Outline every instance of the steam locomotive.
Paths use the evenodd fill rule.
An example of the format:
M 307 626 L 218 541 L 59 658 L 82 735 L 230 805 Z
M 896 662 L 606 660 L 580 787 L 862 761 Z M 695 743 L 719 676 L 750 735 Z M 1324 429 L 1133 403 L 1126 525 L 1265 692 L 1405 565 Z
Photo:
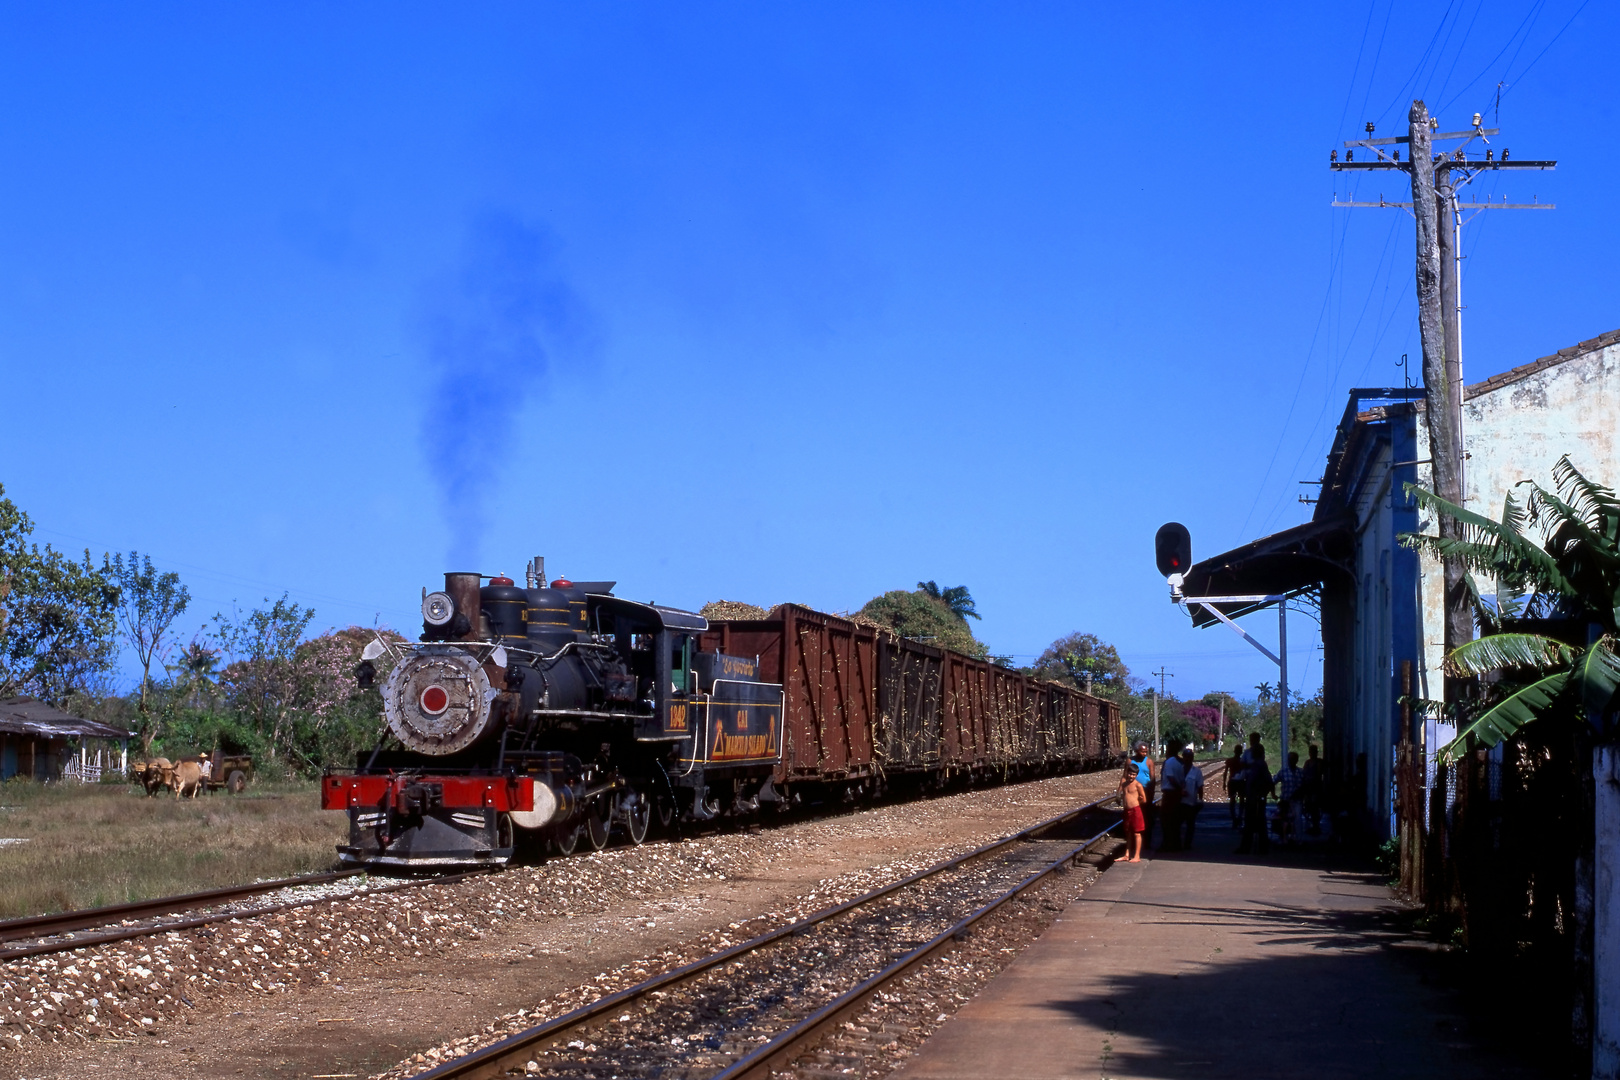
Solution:
M 653 824 L 751 814 L 768 804 L 852 801 L 906 784 L 918 792 L 958 784 L 1002 781 L 1110 764 L 1123 755 L 1124 733 L 1116 704 L 972 657 L 795 605 L 782 605 L 764 619 L 710 623 L 701 614 L 614 596 L 614 581 L 545 580 L 543 559 L 529 564 L 524 588 L 504 576 L 446 573 L 443 591 L 423 592 L 421 641 L 403 644 L 379 637 L 367 646 L 356 672 L 361 687 L 379 686 L 391 742 L 361 754 L 353 769 L 329 771 L 322 781 L 323 807 L 348 813 L 349 839 L 338 852 L 345 863 L 426 869 L 505 863 L 522 842 L 536 842 L 568 855 L 584 842 L 600 850 L 617 834 L 640 844 Z
M 782 751 L 783 687 L 759 679 L 757 659 L 698 651 L 707 620 L 695 613 L 613 596 L 614 582 L 545 581 L 543 559 L 530 563 L 522 589 L 509 577 L 447 572 L 443 590 L 422 595 L 423 631 L 419 643 L 371 642 L 355 674 L 362 688 L 376 685 L 378 660 L 394 661 L 380 688 L 388 733 L 400 746 L 365 752 L 352 772 L 328 772 L 322 783 L 323 808 L 348 811 L 351 836 L 339 850 L 341 861 L 374 866 L 434 867 L 505 863 L 513 853 L 519 829 L 568 855 L 583 841 L 600 850 L 616 830 L 640 844 L 655 820 L 666 825 L 678 814 L 697 819 L 753 809 Z

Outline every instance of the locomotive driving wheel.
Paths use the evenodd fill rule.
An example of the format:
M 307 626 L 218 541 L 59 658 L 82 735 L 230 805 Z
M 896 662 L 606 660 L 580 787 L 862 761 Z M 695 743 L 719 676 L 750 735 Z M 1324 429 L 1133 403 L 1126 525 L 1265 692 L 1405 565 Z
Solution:
M 578 845 L 583 829 L 583 825 L 576 821 L 558 828 L 553 837 L 553 841 L 560 855 L 565 857 L 572 854 Z
M 639 845 L 645 841 L 651 823 L 652 809 L 647 797 L 633 788 L 627 788 L 620 799 L 620 810 L 625 826 L 625 831 L 632 845 Z
M 584 817 L 585 832 L 593 849 L 599 851 L 607 846 L 611 832 L 614 802 L 612 798 L 599 796 L 592 804 L 586 807 Z

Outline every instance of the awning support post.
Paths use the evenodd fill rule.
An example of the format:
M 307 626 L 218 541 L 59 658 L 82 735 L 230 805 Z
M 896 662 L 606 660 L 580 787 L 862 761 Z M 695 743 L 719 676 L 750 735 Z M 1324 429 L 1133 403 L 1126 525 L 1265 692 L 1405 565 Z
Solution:
M 1280 706 L 1281 764 L 1286 767 L 1289 743 L 1288 710 L 1288 676 L 1287 665 L 1286 594 L 1180 597 L 1183 605 L 1197 604 L 1219 621 L 1227 626 L 1278 666 L 1280 670 L 1279 686 Z M 1214 605 L 1222 603 L 1278 604 L 1279 620 L 1279 654 L 1273 653 L 1239 626 Z

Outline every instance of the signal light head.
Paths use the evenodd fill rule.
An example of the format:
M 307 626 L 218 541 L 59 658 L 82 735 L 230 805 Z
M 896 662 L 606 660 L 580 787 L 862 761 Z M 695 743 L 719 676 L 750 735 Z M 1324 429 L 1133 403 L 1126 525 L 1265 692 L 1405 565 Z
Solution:
M 1155 554 L 1157 567 L 1162 576 L 1169 578 L 1173 576 L 1184 576 L 1192 563 L 1190 534 L 1185 526 L 1172 521 L 1160 527 L 1155 537 Z

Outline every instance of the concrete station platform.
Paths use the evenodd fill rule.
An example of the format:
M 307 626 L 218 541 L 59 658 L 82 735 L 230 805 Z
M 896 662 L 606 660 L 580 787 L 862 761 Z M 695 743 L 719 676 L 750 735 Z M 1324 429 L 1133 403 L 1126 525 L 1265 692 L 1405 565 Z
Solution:
M 1399 927 L 1397 907 L 1380 875 L 1336 866 L 1323 851 L 1286 851 L 1274 844 L 1268 856 L 1236 855 L 1237 836 L 1222 805 L 1205 808 L 1192 852 L 1146 856 L 1141 864 L 1116 863 L 1001 975 L 941 1027 L 897 1077 L 907 1080 L 1133 1080 L 1137 1078 L 1299 1078 L 1303 1080 L 1522 1077 L 1542 1075 L 1470 1038 L 1458 998 L 1436 978 L 1437 956 Z M 1508 1002 L 1497 1022 L 1511 1023 Z

